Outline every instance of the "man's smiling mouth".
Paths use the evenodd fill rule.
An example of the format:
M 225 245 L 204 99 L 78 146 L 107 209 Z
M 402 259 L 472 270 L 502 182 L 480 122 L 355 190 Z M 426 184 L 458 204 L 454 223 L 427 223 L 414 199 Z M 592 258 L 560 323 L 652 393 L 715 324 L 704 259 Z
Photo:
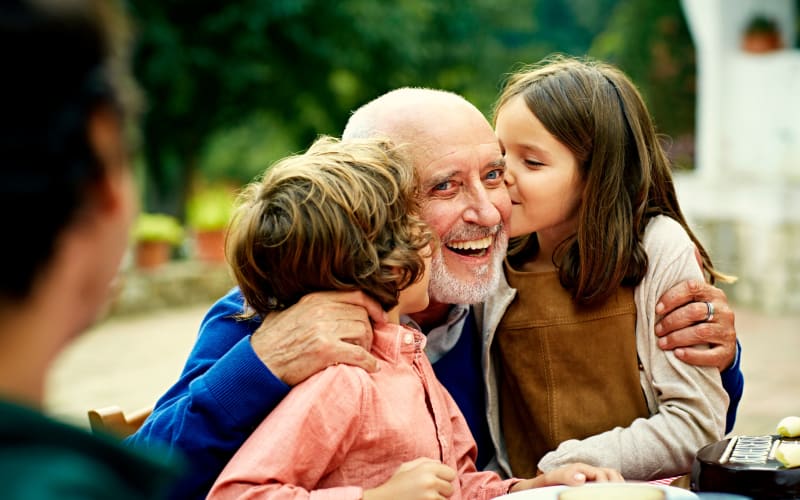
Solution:
M 487 254 L 494 241 L 494 235 L 490 235 L 483 238 L 474 240 L 458 241 L 453 241 L 446 243 L 446 247 L 450 250 L 460 255 L 475 257 L 481 257 Z

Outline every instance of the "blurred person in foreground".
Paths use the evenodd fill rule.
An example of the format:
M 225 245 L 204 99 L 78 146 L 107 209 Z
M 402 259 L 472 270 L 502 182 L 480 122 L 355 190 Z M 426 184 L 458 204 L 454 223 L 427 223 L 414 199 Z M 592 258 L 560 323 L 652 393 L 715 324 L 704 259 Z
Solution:
M 87 328 L 102 314 L 128 241 L 128 233 L 138 205 L 124 135 L 124 124 L 130 117 L 134 87 L 127 74 L 124 18 L 106 0 L 4 0 L 0 8 L 0 59 L 5 67 L 0 85 L 0 208 L 3 228 L 15 241 L 4 240 L 1 253 L 6 264 L 0 276 L 0 486 L 2 498 L 160 498 L 177 472 L 168 462 L 125 448 L 113 438 L 95 436 L 44 415 L 42 409 L 47 372 L 58 353 Z
M 473 306 L 494 293 L 502 276 L 511 203 L 504 181 L 505 161 L 491 125 L 476 107 L 455 93 L 432 89 L 404 88 L 391 91 L 357 109 L 344 129 L 343 140 L 384 136 L 397 144 L 406 144 L 420 179 L 421 216 L 442 243 L 434 250 L 430 282 L 430 304 L 425 310 L 402 318 L 400 322 L 414 326 L 426 335 L 426 353 L 438 378 L 455 399 L 478 446 L 477 468 L 496 469 L 495 446 L 489 431 L 485 395 L 487 374 L 480 361 L 486 340 L 477 323 Z M 375 371 L 377 361 L 368 351 L 372 341 L 372 325 L 387 321 L 377 302 L 359 291 L 310 293 L 285 310 L 241 321 L 245 301 L 237 287 L 211 307 L 202 323 L 197 340 L 178 381 L 161 397 L 144 426 L 127 441 L 132 444 L 168 445 L 189 458 L 192 472 L 176 491 L 177 498 L 204 498 L 215 478 L 244 441 L 295 385 L 330 365 L 344 363 Z M 680 360 L 719 368 L 732 402 L 729 414 L 734 416 L 743 381 L 739 368 L 733 314 L 722 291 L 709 284 L 683 281 L 662 295 L 655 312 L 663 318 L 656 327 L 661 349 L 673 349 Z M 708 315 L 708 302 L 717 313 Z M 694 349 L 698 343 L 712 348 Z

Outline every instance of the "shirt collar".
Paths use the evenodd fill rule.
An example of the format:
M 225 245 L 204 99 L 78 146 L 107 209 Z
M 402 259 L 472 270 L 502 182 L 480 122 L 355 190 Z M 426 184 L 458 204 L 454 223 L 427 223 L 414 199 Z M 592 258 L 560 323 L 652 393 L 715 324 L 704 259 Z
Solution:
M 424 350 L 427 342 L 426 337 L 418 330 L 405 325 L 393 324 L 381 324 L 375 326 L 373 330 L 373 335 L 372 352 L 377 356 L 387 361 L 394 362 L 402 357 L 410 359 L 417 350 L 421 351 Z
M 427 345 L 425 352 L 432 363 L 437 361 L 451 350 L 459 340 L 466 319 L 470 309 L 470 305 L 466 304 L 456 304 L 451 306 L 445 323 L 429 331 L 427 335 Z M 403 315 L 400 322 L 420 330 L 419 326 L 408 316 Z

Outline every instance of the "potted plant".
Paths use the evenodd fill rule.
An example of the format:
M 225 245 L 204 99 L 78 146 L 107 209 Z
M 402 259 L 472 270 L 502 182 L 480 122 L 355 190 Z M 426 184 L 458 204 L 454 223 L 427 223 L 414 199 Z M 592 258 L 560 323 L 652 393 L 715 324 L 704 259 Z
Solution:
M 135 243 L 135 262 L 137 267 L 144 269 L 154 269 L 169 261 L 173 247 L 179 245 L 183 239 L 183 229 L 177 218 L 166 214 L 152 213 L 140 213 L 134 225 L 132 237 Z
M 224 243 L 227 226 L 233 211 L 234 196 L 232 190 L 223 186 L 216 186 L 201 189 L 195 192 L 189 199 L 187 203 L 187 224 L 192 230 L 194 237 L 194 248 L 195 256 L 200 260 L 208 262 L 225 262 Z
M 765 53 L 783 48 L 783 44 L 778 26 L 776 21 L 763 15 L 755 15 L 748 23 L 745 28 L 742 38 L 742 49 L 747 52 L 754 53 Z

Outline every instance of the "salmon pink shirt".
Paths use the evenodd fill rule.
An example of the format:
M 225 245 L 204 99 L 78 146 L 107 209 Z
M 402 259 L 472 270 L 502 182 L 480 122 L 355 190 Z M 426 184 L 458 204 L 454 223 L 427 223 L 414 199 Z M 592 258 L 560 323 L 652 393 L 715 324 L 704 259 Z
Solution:
M 361 499 L 363 490 L 376 487 L 387 481 L 402 463 L 421 457 L 436 459 L 457 470 L 452 499 L 489 499 L 506 493 L 519 479 L 502 480 L 496 473 L 477 471 L 474 462 L 478 451 L 464 417 L 447 391 L 438 381 L 424 352 L 425 338 L 419 331 L 401 325 L 387 324 L 375 327 L 372 352 L 379 362 L 379 371 L 372 373 L 344 364 L 330 367 L 297 385 L 257 428 L 223 470 L 209 494 L 209 498 Z

